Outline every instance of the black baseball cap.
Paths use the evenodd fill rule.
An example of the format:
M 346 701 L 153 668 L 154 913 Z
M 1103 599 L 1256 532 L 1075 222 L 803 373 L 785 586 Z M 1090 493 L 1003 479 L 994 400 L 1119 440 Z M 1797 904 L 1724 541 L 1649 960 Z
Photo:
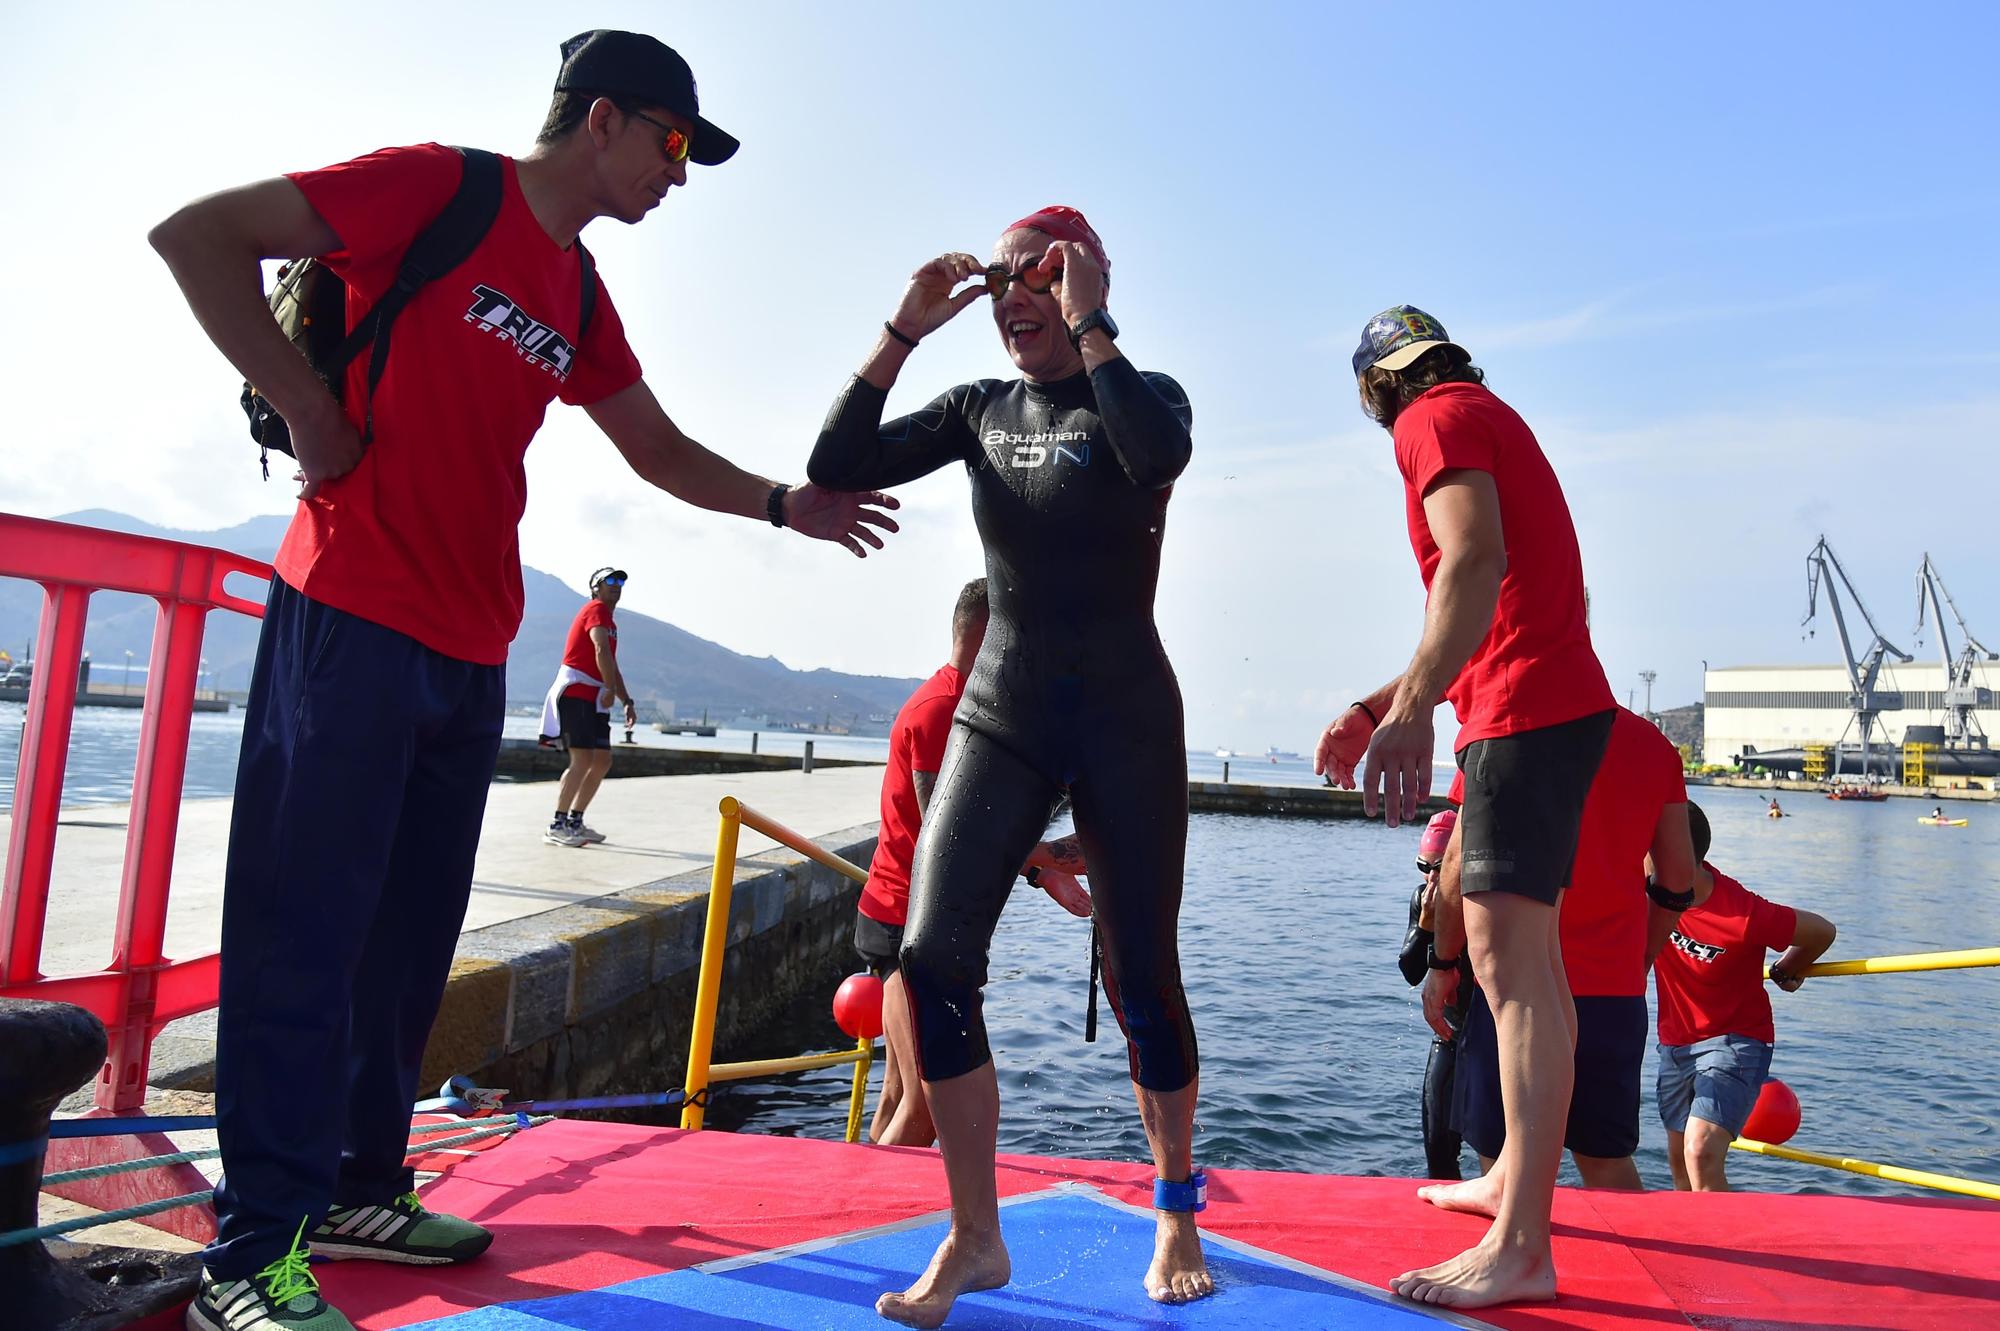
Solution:
M 689 158 L 697 164 L 713 166 L 727 161 L 738 149 L 739 141 L 699 115 L 697 87 L 690 66 L 677 52 L 651 36 L 631 32 L 598 29 L 576 35 L 562 44 L 563 63 L 554 88 L 621 96 L 669 110 L 693 122 Z

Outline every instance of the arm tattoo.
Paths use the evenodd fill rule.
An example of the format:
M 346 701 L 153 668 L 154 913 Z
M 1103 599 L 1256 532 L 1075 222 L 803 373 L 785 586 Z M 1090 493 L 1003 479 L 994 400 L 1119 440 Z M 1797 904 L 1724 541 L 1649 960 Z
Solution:
M 1081 876 L 1086 870 L 1085 858 L 1076 835 L 1072 834 L 1047 843 L 1048 852 L 1056 867 L 1065 872 Z

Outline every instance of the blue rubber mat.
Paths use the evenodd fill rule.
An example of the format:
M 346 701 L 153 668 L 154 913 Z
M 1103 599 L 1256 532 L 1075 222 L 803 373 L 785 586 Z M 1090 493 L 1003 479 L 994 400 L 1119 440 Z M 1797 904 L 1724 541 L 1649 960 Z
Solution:
M 1153 1253 L 1154 1224 L 1150 1215 L 1113 1204 L 1091 1190 L 1079 1189 L 1021 1199 L 1002 1207 L 1003 1229 L 1013 1263 L 1013 1281 L 1004 1289 L 963 1296 L 945 1326 L 972 1331 L 1120 1331 L 1148 1327 L 1395 1331 L 1485 1324 L 1391 1300 L 1333 1275 L 1238 1244 L 1204 1241 L 1208 1264 L 1219 1288 L 1215 1296 L 1184 1306 L 1157 1305 L 1144 1295 L 1140 1281 Z M 420 1324 L 405 1331 L 699 1331 L 879 1331 L 888 1325 L 872 1307 L 882 1291 L 905 1287 L 924 1269 L 947 1227 L 942 1218 L 919 1225 L 874 1230 L 745 1258 L 736 1258 L 569 1295 L 490 1307 Z

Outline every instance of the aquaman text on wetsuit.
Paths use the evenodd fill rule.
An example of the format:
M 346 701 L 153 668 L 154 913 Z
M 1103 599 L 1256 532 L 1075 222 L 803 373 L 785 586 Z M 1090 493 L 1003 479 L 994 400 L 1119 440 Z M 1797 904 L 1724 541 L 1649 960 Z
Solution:
M 958 461 L 969 470 L 976 523 L 985 547 L 991 614 L 916 849 L 902 963 L 916 1020 L 920 1066 L 927 1082 L 964 1075 L 989 1059 L 980 1003 L 991 936 L 1024 858 L 1043 834 L 1060 794 L 1067 788 L 1088 867 L 1110 998 L 1127 1038 L 1133 1081 L 1152 1091 L 1177 1091 L 1195 1077 L 1196 1043 L 1181 983 L 1176 940 L 1187 827 L 1186 761 L 1181 697 L 1151 616 L 1168 498 L 1191 453 L 1191 409 L 1177 382 L 1119 359 L 1054 383 L 982 380 L 954 388 L 909 417 L 881 423 L 887 393 L 856 377 L 835 402 L 808 467 L 815 484 L 841 490 L 889 488 Z

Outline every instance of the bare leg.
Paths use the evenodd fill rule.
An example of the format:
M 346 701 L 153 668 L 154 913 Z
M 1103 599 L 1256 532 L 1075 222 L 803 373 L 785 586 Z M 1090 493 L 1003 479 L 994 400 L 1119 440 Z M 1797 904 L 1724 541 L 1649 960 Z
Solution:
M 1668 1130 L 1667 1135 L 1668 1141 L 1667 1152 L 1675 1190 L 1690 1191 L 1693 1187 L 1685 1159 L 1685 1134 Z
M 1551 962 L 1552 936 L 1558 921 L 1557 908 L 1507 893 L 1482 892 L 1465 897 L 1466 926 L 1474 967 L 1494 1013 L 1507 1138 L 1495 1170 L 1505 1178 L 1493 1225 L 1480 1243 L 1451 1260 L 1398 1276 L 1390 1285 L 1396 1293 L 1420 1302 L 1466 1307 L 1554 1297 L 1556 1281 L 1550 1249 L 1550 1215 L 1574 1071 L 1573 1016 L 1565 1017 L 1566 980 Z
M 614 753 L 608 749 L 586 751 L 585 756 L 592 761 L 581 781 L 579 788 L 573 797 L 574 802 L 567 807 L 579 813 L 586 810 L 611 766 Z
M 884 984 L 884 1033 L 889 1072 L 885 1074 L 883 1109 L 876 1121 L 879 1131 L 870 1137 L 879 1144 L 926 1147 L 938 1140 L 926 1098 L 921 1089 L 915 1051 L 915 1027 L 902 974 L 897 970 Z M 898 1100 L 891 1102 L 887 1086 L 893 1076 L 898 1089 Z
M 892 1008 L 900 996 L 900 973 L 890 975 L 884 983 L 883 1010 L 884 1042 L 883 1065 L 883 1085 L 875 1114 L 868 1131 L 868 1141 L 880 1145 L 888 1125 L 894 1119 L 897 1108 L 905 1093 L 905 1086 L 895 1048 L 896 1037 Z M 915 1097 L 921 1099 L 921 1090 L 916 1090 Z
M 1632 1157 L 1594 1157 L 1572 1151 L 1571 1156 L 1576 1165 L 1584 1187 L 1634 1191 L 1644 1191 L 1644 1185 Z
M 561 811 L 567 811 L 572 808 L 591 766 L 590 750 L 572 749 L 569 754 L 569 760 L 559 784 L 556 808 Z
M 950 1229 L 924 1274 L 904 1292 L 883 1294 L 875 1306 L 881 1316 L 909 1327 L 936 1328 L 944 1322 L 956 1298 L 963 1293 L 999 1287 L 1011 1278 L 1011 1265 L 1000 1231 L 995 1163 L 999 1101 L 995 1069 L 990 1060 L 970 1073 L 943 1081 L 922 1083 L 937 1130 L 951 1198 Z
M 1730 1192 L 1726 1174 L 1726 1161 L 1732 1135 L 1721 1126 L 1690 1115 L 1685 1136 L 1685 1164 L 1694 1191 Z
M 1156 1210 L 1156 1245 L 1154 1257 L 1143 1281 L 1148 1296 L 1159 1303 L 1182 1303 L 1214 1293 L 1214 1283 L 1206 1267 L 1194 1213 Z M 1188 1180 L 1191 1170 L 1191 1135 L 1199 1078 L 1179 1090 L 1168 1092 L 1148 1090 L 1134 1083 L 1134 1091 L 1159 1179 L 1179 1182 Z

